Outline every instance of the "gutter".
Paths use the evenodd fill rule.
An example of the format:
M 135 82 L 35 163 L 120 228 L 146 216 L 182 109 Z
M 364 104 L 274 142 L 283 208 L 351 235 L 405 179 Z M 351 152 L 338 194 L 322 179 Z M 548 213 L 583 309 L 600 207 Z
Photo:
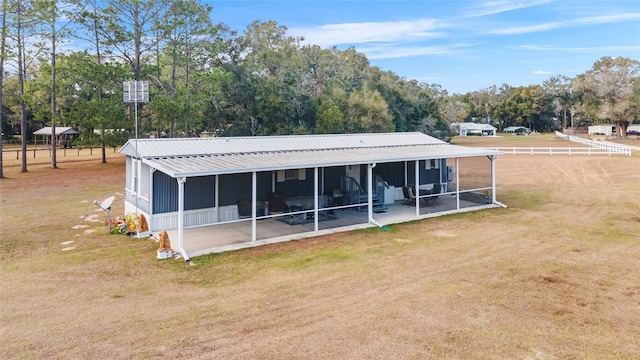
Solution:
M 184 214 L 184 185 L 186 181 L 186 177 L 180 177 L 176 179 L 178 183 L 178 248 L 181 255 L 182 255 L 186 262 L 190 262 L 190 259 L 184 247 L 184 226 L 183 222 Z
M 383 225 L 376 221 L 375 219 L 371 218 L 370 217 L 369 222 L 381 228 L 383 228 Z
M 179 247 L 179 251 L 180 253 L 187 263 L 191 262 L 190 261 L 190 259 L 185 250 L 182 246 L 182 244 L 180 244 Z

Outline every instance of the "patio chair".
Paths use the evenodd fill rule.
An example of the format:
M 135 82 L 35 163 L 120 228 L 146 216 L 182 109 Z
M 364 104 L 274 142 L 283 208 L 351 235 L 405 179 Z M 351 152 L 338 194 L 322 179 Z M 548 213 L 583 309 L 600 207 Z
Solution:
M 268 193 L 269 210 L 269 214 L 278 214 L 286 212 L 290 210 L 286 202 L 285 197 L 283 193 L 276 192 Z
M 243 198 L 237 201 L 238 214 L 240 218 L 244 218 L 251 217 L 252 213 L 252 204 L 251 199 Z
M 404 200 L 404 204 L 411 205 L 415 205 L 415 202 L 416 198 L 415 193 L 412 187 L 410 186 L 405 186 L 401 189 L 403 190 Z
M 434 194 L 440 194 L 442 191 L 442 184 L 440 183 L 435 183 L 433 187 L 430 192 L 430 196 L 426 197 L 426 201 L 427 205 L 436 206 L 440 205 L 442 201 L 438 198 L 440 197 Z

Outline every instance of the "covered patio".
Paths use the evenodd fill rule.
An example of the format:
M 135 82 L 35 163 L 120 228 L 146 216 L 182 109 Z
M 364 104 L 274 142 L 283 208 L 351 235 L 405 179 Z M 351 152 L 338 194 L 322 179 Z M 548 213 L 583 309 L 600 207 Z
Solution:
M 170 236 L 172 247 L 187 260 L 192 256 L 231 250 L 361 228 L 386 225 L 451 213 L 501 206 L 495 196 L 495 161 L 500 151 L 454 146 L 420 133 L 389 133 L 380 134 L 318 135 L 233 138 L 183 139 L 153 139 L 131 140 L 120 150 L 128 156 L 125 211 L 141 213 L 147 217 L 152 233 L 166 229 Z M 416 198 L 405 199 L 403 188 L 409 186 L 418 189 Z
M 366 213 L 342 210 L 337 213 L 335 221 L 327 222 L 319 222 L 317 231 L 314 230 L 314 222 L 310 221 L 303 224 L 290 225 L 275 218 L 259 220 L 257 227 L 257 241 L 246 241 L 252 234 L 252 224 L 250 219 L 234 223 L 227 223 L 196 227 L 185 228 L 183 237 L 189 240 L 185 244 L 185 249 L 190 256 L 196 256 L 213 253 L 218 253 L 295 240 L 300 240 L 334 233 L 402 223 L 415 220 L 415 208 L 400 200 L 389 206 L 388 211 L 376 214 L 377 225 L 368 222 Z M 421 213 L 420 219 L 467 211 L 475 211 L 495 207 L 495 205 L 471 200 L 461 200 L 461 209 L 457 211 L 455 195 L 443 196 L 437 205 L 429 205 L 425 202 L 420 203 Z M 171 239 L 175 239 L 179 237 L 178 229 L 172 229 L 167 231 Z

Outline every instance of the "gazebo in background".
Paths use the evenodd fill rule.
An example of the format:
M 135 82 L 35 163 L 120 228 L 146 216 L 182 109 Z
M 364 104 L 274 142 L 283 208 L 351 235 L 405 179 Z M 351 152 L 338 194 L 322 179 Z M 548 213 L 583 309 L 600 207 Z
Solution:
M 73 129 L 70 127 L 56 127 L 56 143 L 58 147 L 63 148 L 70 148 L 72 143 L 77 137 L 79 135 L 78 131 Z M 38 144 L 38 136 L 41 135 L 42 137 L 42 143 L 48 148 L 52 147 L 51 146 L 52 127 L 45 127 L 41 129 L 34 132 L 35 138 L 35 143 L 36 149 Z
M 514 135 L 527 135 L 531 132 L 528 128 L 521 126 L 511 126 L 504 128 L 503 132 L 506 133 L 510 133 Z

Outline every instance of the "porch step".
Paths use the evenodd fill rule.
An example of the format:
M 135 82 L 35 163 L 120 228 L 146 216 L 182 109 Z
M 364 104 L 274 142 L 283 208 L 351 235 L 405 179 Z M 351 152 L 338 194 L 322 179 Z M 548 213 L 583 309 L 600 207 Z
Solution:
M 373 212 L 379 213 L 380 212 L 384 212 L 388 210 L 388 208 L 383 202 L 377 194 L 378 193 L 372 193 Z M 360 203 L 361 202 L 367 202 L 369 197 L 365 194 L 361 194 L 359 198 Z M 356 210 L 364 212 L 364 211 L 368 211 L 366 206 L 361 206 L 363 207 L 357 207 Z

